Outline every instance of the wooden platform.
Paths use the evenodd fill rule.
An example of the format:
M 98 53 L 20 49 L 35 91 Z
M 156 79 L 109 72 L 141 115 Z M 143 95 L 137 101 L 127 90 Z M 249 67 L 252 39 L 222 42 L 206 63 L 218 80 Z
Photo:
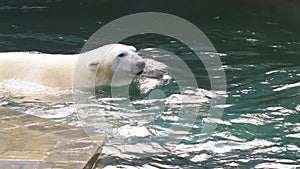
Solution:
M 16 169 L 53 168 L 74 169 L 85 168 L 83 169 L 93 168 L 101 152 L 103 144 L 105 143 L 106 137 L 100 135 L 94 134 L 92 138 L 96 138 L 96 142 L 90 138 L 82 128 L 70 126 L 54 122 L 38 117 L 18 112 L 5 108 L 0 108 L 0 169 Z

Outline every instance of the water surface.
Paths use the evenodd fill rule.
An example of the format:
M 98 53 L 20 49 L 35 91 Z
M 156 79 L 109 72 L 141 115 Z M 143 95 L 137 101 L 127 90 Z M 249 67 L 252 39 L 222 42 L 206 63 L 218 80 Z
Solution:
M 222 119 L 209 123 L 217 123 L 218 127 L 205 142 L 198 140 L 212 100 L 223 95 L 211 89 L 207 73 L 201 61 L 183 45 L 172 38 L 155 35 L 136 36 L 126 39 L 122 43 L 134 45 L 139 49 L 160 48 L 177 54 L 193 71 L 199 87 L 180 91 L 175 79 L 171 77 L 159 63 L 151 64 L 156 61 L 156 57 L 165 57 L 154 51 L 144 54 L 148 64 L 148 69 L 143 76 L 135 80 L 131 85 L 130 99 L 136 110 L 124 109 L 121 97 L 112 99 L 109 86 L 97 88 L 97 97 L 91 98 L 85 118 L 90 123 L 89 130 L 105 132 L 111 136 L 111 140 L 104 149 L 105 154 L 99 165 L 110 167 L 115 166 L 149 168 L 287 168 L 300 168 L 300 121 L 300 59 L 299 55 L 300 47 L 300 2 L 291 0 L 283 1 L 278 0 L 274 1 L 200 1 L 183 2 L 165 1 L 153 1 L 145 2 L 132 0 L 128 1 L 70 1 L 57 0 L 41 2 L 31 1 L 14 1 L 3 1 L 0 6 L 0 51 L 37 51 L 51 53 L 78 53 L 85 42 L 97 29 L 112 20 L 131 13 L 149 11 L 166 12 L 185 18 L 200 28 L 210 39 L 220 55 L 227 79 L 227 99 Z M 0 105 L 20 111 L 73 125 L 80 125 L 74 107 L 71 90 L 59 90 L 33 84 L 13 80 L 0 83 Z M 181 133 L 171 130 L 169 126 L 181 126 L 190 125 L 181 120 L 178 114 L 181 106 L 190 107 L 198 118 L 183 138 Z M 165 98 L 156 98 L 148 95 L 155 89 L 163 91 Z M 165 139 L 164 134 L 171 132 L 180 143 Z M 178 102 L 183 97 L 186 102 Z

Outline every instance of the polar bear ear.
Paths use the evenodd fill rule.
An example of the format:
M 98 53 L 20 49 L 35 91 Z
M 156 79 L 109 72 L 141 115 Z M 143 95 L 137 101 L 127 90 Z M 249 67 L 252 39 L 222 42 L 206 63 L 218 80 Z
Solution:
M 94 61 L 90 62 L 88 66 L 90 70 L 91 70 L 95 72 L 96 72 L 97 68 L 99 64 L 99 61 Z
M 129 49 L 135 52 L 136 50 L 137 49 L 133 46 L 129 46 Z

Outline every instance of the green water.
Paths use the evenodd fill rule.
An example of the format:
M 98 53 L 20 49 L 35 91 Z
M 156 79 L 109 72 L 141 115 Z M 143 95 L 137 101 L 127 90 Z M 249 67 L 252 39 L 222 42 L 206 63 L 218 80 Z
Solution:
M 220 57 L 225 70 L 226 76 L 228 97 L 226 103 L 232 106 L 225 109 L 222 119 L 214 133 L 206 143 L 199 143 L 195 140 L 199 130 L 195 129 L 191 130 L 189 137 L 192 141 L 170 148 L 168 153 L 155 154 L 138 160 L 113 156 L 100 161 L 100 165 L 123 165 L 144 167 L 148 165 L 160 168 L 243 168 L 283 168 L 300 167 L 300 83 L 300 3 L 295 0 L 252 1 L 248 0 L 231 1 L 140 1 L 134 0 L 118 1 L 114 0 L 110 1 L 65 1 L 61 0 L 37 1 L 22 1 L 10 0 L 0 2 L 0 51 L 37 51 L 51 53 L 78 53 L 88 38 L 103 25 L 122 16 L 138 12 L 146 12 L 153 11 L 174 14 L 191 22 L 204 32 L 211 41 L 218 52 L 226 55 Z M 135 45 L 138 49 L 153 47 L 158 47 L 173 52 L 188 64 L 196 77 L 199 88 L 210 91 L 210 83 L 205 69 L 199 60 L 190 59 L 192 54 L 178 42 L 170 43 L 173 39 L 156 35 L 147 35 L 128 38 L 123 43 Z M 178 89 L 174 81 L 156 87 L 165 92 L 167 96 L 178 93 Z M 144 97 L 138 93 L 133 93 L 131 100 L 137 100 Z M 152 124 L 166 125 L 157 120 Z M 208 102 L 206 106 L 199 106 L 207 111 Z M 200 124 L 202 119 L 200 114 L 199 121 L 195 124 Z

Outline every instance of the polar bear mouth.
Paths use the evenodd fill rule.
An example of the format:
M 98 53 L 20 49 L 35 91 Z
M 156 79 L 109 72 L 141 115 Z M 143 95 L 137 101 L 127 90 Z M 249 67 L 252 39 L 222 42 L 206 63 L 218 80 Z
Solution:
M 143 72 L 143 70 L 142 70 L 136 74 L 138 76 L 142 74 Z

